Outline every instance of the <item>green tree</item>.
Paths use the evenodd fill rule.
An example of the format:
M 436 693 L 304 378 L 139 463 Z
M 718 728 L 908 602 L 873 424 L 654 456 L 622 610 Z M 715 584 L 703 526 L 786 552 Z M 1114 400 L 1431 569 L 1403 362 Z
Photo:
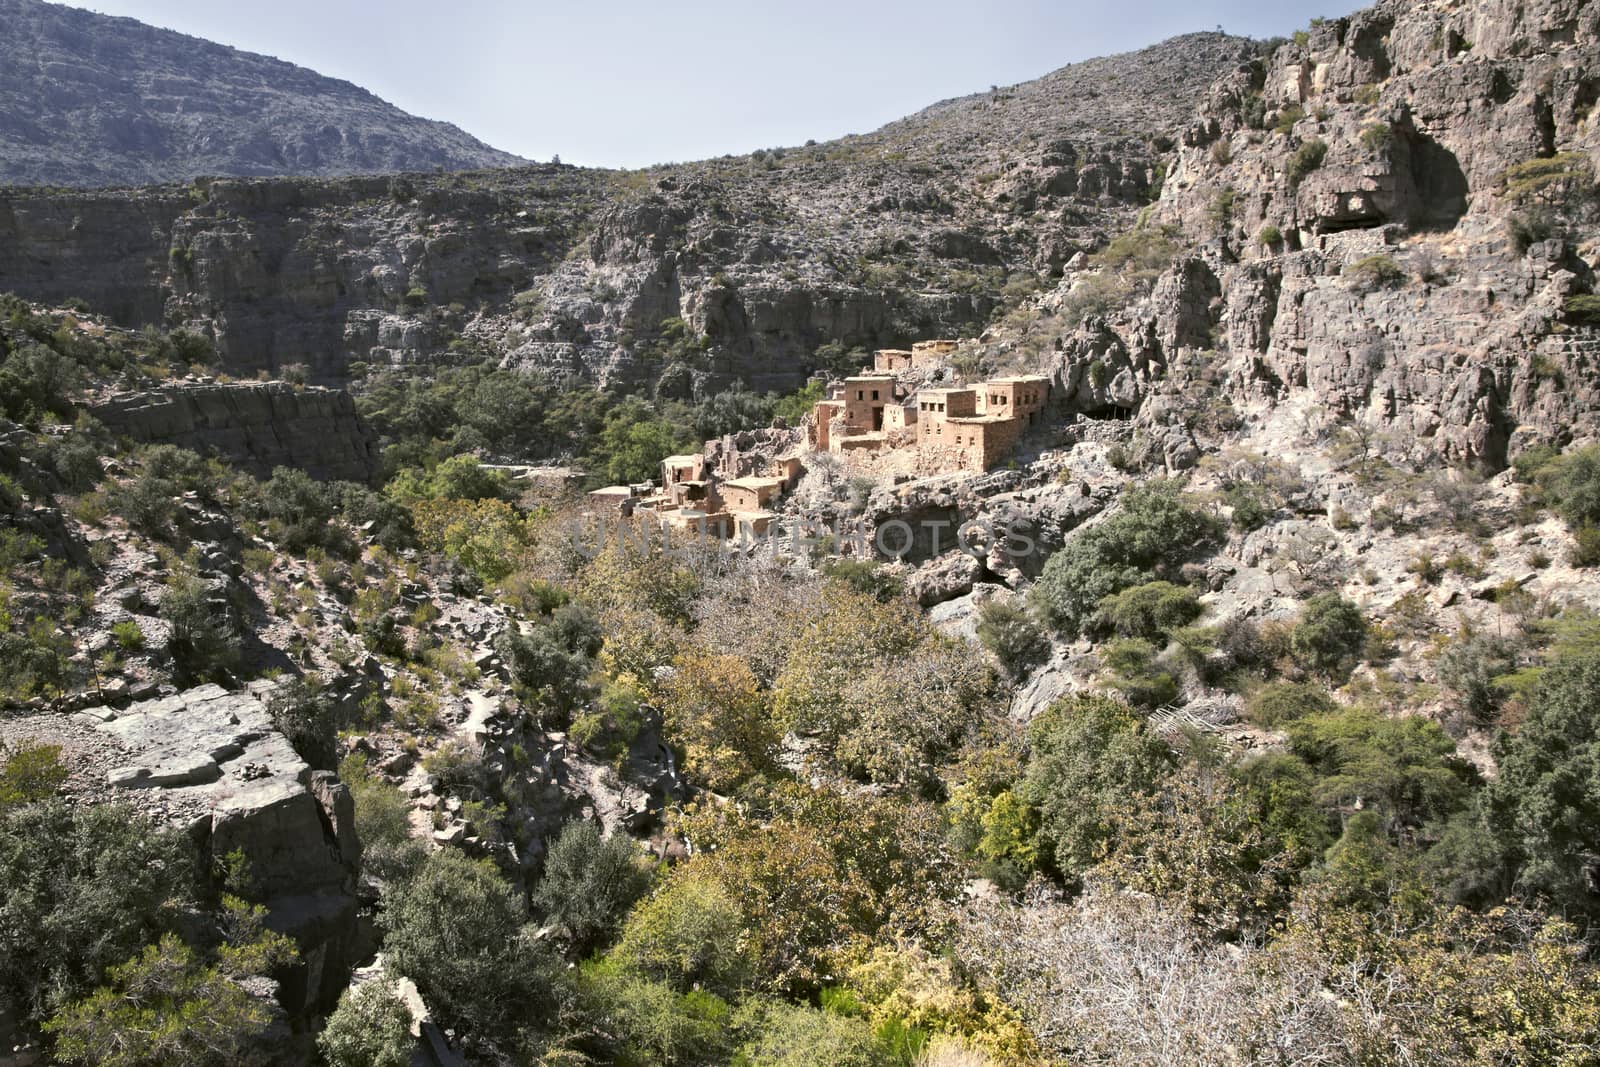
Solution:
M 200 1067 L 232 1067 L 257 1048 L 276 1015 L 276 1005 L 241 986 L 240 981 L 291 963 L 297 954 L 289 938 L 264 930 L 264 910 L 230 900 L 229 907 L 239 925 L 234 940 L 219 947 L 216 962 L 210 964 L 175 935 L 169 933 L 134 958 L 109 969 L 110 984 L 62 1010 L 44 1026 L 55 1039 L 55 1053 L 59 1061 L 113 1067 L 165 1067 L 176 1062 Z
M 388 979 L 365 983 L 342 994 L 337 1006 L 317 1040 L 317 1045 L 329 1067 L 408 1067 L 418 1041 L 410 1033 L 411 1015 Z
M 1487 823 L 1497 831 L 1518 871 L 1517 886 L 1527 892 L 1547 894 L 1557 902 L 1589 914 L 1596 910 L 1596 896 L 1589 887 L 1600 864 L 1600 656 L 1588 655 L 1556 663 L 1543 674 L 1525 722 L 1515 734 L 1499 738 L 1495 749 L 1499 772 L 1485 793 Z
M 1348 672 L 1359 656 L 1367 636 L 1368 624 L 1359 607 L 1335 593 L 1329 592 L 1315 595 L 1305 602 L 1301 616 L 1291 631 L 1290 646 L 1295 657 L 1309 669 L 1325 676 L 1334 677 Z
M 532 895 L 533 906 L 566 930 L 576 947 L 584 950 L 607 938 L 631 905 L 648 889 L 650 874 L 637 845 L 623 833 L 605 837 L 590 821 L 569 822 L 549 851 L 543 875 Z
M 28 805 L 0 814 L 0 998 L 10 999 L 30 1018 L 41 1018 L 102 980 L 107 968 L 125 960 L 171 928 L 196 897 L 196 861 L 191 843 L 180 831 L 161 828 L 126 809 L 110 806 L 73 808 L 54 800 Z
M 1169 746 L 1148 732 L 1125 704 L 1105 697 L 1080 696 L 1053 704 L 1030 723 L 1028 733 L 1029 754 L 1024 775 L 1016 790 L 1019 798 L 1037 814 L 1039 862 L 1066 878 L 1075 879 L 1099 861 L 1111 844 L 1116 817 L 1133 798 L 1152 795 L 1171 772 L 1175 762 Z
M 1156 579 L 1217 538 L 1220 528 L 1218 521 L 1187 503 L 1174 482 L 1153 482 L 1127 490 L 1115 514 L 1076 533 L 1046 562 L 1034 592 L 1053 623 L 1062 634 L 1074 637 L 1087 625 L 1104 599 L 1125 589 Z
M 474 861 L 451 849 L 432 854 L 413 878 L 392 887 L 381 902 L 388 959 L 397 972 L 413 979 L 440 1024 L 456 1028 L 499 1046 L 515 1043 L 521 1030 L 550 1017 L 558 1001 L 553 960 L 523 928 L 525 916 L 519 896 L 487 861 Z

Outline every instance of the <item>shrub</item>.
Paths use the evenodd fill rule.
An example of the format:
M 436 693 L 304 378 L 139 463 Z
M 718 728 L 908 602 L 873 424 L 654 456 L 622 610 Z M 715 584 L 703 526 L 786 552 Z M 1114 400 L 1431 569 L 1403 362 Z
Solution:
M 1387 152 L 1393 140 L 1393 130 L 1387 123 L 1375 123 L 1365 127 L 1361 134 L 1361 142 L 1366 149 L 1375 155 L 1381 155 Z
M 1094 622 L 1097 627 L 1114 632 L 1124 637 L 1141 638 L 1152 641 L 1164 639 L 1174 631 L 1193 622 L 1200 615 L 1202 608 L 1193 589 L 1163 581 L 1155 581 L 1126 589 L 1101 601 Z
M 13 746 L 0 739 L 0 815 L 11 808 L 48 799 L 54 796 L 61 785 L 67 780 L 68 772 L 60 760 L 61 746 L 25 741 Z
M 191 681 L 212 680 L 225 677 L 238 660 L 239 643 L 226 609 L 214 601 L 210 586 L 187 567 L 179 567 L 170 576 L 159 605 L 159 615 L 171 626 L 167 647 L 173 657 L 181 676 Z
M 128 810 L 108 805 L 74 809 L 56 800 L 0 811 L 0 945 L 0 996 L 16 1006 L 23 1016 L 37 1021 L 102 982 L 107 968 L 124 961 L 175 925 L 196 896 L 196 861 L 192 845 L 180 830 L 162 828 Z
M 1487 725 L 1499 709 L 1504 694 L 1496 679 L 1515 670 L 1518 652 L 1510 641 L 1491 635 L 1478 635 L 1446 646 L 1437 661 L 1437 675 L 1439 682 L 1461 700 L 1466 719 L 1476 725 Z
M 131 652 L 143 649 L 145 642 L 145 635 L 137 622 L 131 619 L 118 622 L 111 627 L 111 634 L 116 643 L 122 650 Z
M 1305 112 L 1302 106 L 1296 105 L 1291 105 L 1281 110 L 1274 127 L 1274 132 L 1283 135 L 1290 134 L 1296 124 L 1305 118 Z
M 1320 686 L 1302 683 L 1274 682 L 1260 686 L 1247 700 L 1245 710 L 1247 718 L 1256 725 L 1268 729 L 1275 729 L 1311 716 L 1330 714 L 1337 710 L 1337 705 Z
M 1107 519 L 1077 533 L 1046 562 L 1034 592 L 1056 629 L 1066 636 L 1079 634 L 1106 597 L 1158 577 L 1219 536 L 1217 521 L 1188 504 L 1173 483 L 1155 482 L 1125 491 L 1119 510 Z
M 1307 601 L 1291 633 L 1290 646 L 1295 657 L 1309 669 L 1325 675 L 1337 675 L 1348 670 L 1362 650 L 1369 625 L 1356 605 L 1331 592 L 1314 595 Z
M 1318 138 L 1304 143 L 1291 155 L 1286 165 L 1286 173 L 1292 186 L 1297 185 L 1312 173 L 1321 167 L 1328 151 L 1327 143 Z
M 470 860 L 455 849 L 432 853 L 414 877 L 391 888 L 381 901 L 387 959 L 398 973 L 413 979 L 440 1025 L 464 1029 L 480 1039 L 498 1043 L 513 1041 L 522 1029 L 550 1016 L 557 999 L 554 983 L 554 963 L 543 948 L 523 932 L 524 913 L 519 894 L 506 884 L 490 862 Z
M 1600 326 L 1600 295 L 1583 294 L 1568 298 L 1564 305 L 1567 318 L 1575 324 L 1585 326 Z
M 751 1005 L 741 1014 L 756 1034 L 739 1047 L 737 1062 L 746 1067 L 816 1067 L 822 1063 L 833 1067 L 879 1067 L 887 1061 L 871 1029 L 864 1021 L 805 1006 L 774 1003 L 770 1005 Z
M 1155 708 L 1172 703 L 1178 697 L 1178 687 L 1175 679 L 1158 657 L 1156 648 L 1148 641 L 1138 638 L 1129 638 L 1113 642 L 1102 649 L 1102 664 L 1109 673 L 1105 684 L 1121 693 L 1129 703 L 1142 708 Z
M 598 1021 L 596 1038 L 585 1051 L 597 1058 L 582 1061 L 669 1067 L 712 1067 L 726 1063 L 733 1036 L 731 1007 L 721 998 L 702 990 L 678 991 L 665 984 L 616 967 L 609 960 L 582 966 L 578 986 L 582 1008 Z
M 1395 285 L 1404 280 L 1405 274 L 1396 261 L 1391 257 L 1379 254 L 1366 257 L 1345 268 L 1344 274 L 1351 287 L 1361 292 L 1369 292 Z
M 1008 600 L 990 599 L 980 606 L 976 631 L 978 639 L 1013 678 L 1022 678 L 1049 656 L 1051 642 L 1031 610 L 1024 604 Z
M 386 881 L 407 877 L 418 867 L 427 854 L 427 845 L 411 836 L 410 801 L 403 791 L 369 769 L 365 755 L 355 753 L 342 760 L 338 769 L 339 776 L 351 792 L 355 810 L 355 828 L 362 845 L 361 861 L 363 870 Z
M 1580 152 L 1566 152 L 1547 157 L 1532 158 L 1508 168 L 1501 177 L 1502 195 L 1516 203 L 1547 203 L 1563 207 L 1570 206 L 1580 198 L 1593 196 L 1593 169 L 1586 155 Z
M 549 851 L 542 876 L 532 895 L 533 906 L 543 912 L 547 920 L 562 926 L 577 949 L 584 950 L 607 938 L 631 905 L 647 890 L 650 876 L 637 845 L 623 833 L 604 837 L 591 822 L 569 822 Z
M 1600 527 L 1586 523 L 1573 531 L 1574 544 L 1569 556 L 1570 563 L 1578 567 L 1589 567 L 1600 565 Z
M 1558 512 L 1572 529 L 1600 523 L 1600 446 L 1591 446 L 1565 454 L 1553 466 L 1545 480 Z
M 1283 234 L 1278 226 L 1271 224 L 1264 224 L 1258 232 L 1257 239 L 1258 244 L 1265 248 L 1276 248 L 1283 244 Z
M 411 1014 L 388 979 L 379 979 L 345 991 L 317 1039 L 318 1048 L 329 1067 L 408 1067 L 417 1042 L 410 1032 Z
M 744 937 L 741 911 L 726 889 L 718 881 L 703 877 L 689 867 L 676 872 L 659 890 L 630 913 L 610 958 L 630 971 L 664 983 L 681 992 L 702 988 L 722 996 L 735 996 L 753 981 L 757 965 Z
M 574 716 L 569 733 L 575 743 L 589 751 L 606 758 L 614 758 L 625 752 L 637 737 L 645 722 L 647 695 L 632 674 L 603 680 L 597 697 L 587 710 Z
M 1148 731 L 1125 704 L 1105 697 L 1076 697 L 1054 704 L 1028 725 L 1029 757 L 1023 777 L 1016 790 L 1018 798 L 1038 816 L 1037 846 L 1040 863 L 1064 877 L 1073 879 L 1097 863 L 1110 837 L 1115 814 L 1124 809 L 1132 797 L 1153 794 L 1172 769 L 1173 757 L 1167 745 Z
M 283 733 L 299 756 L 314 769 L 333 770 L 337 762 L 337 710 L 328 696 L 322 691 L 320 680 L 314 676 L 295 678 L 280 685 L 267 702 L 268 712 L 276 728 Z
M 223 946 L 217 963 L 208 963 L 171 933 L 135 957 L 109 969 L 109 985 L 61 1011 L 45 1025 L 54 1037 L 57 1060 L 106 1067 L 159 1067 L 176 1062 L 201 1067 L 229 1067 L 240 1062 L 247 1051 L 259 1048 L 277 1013 L 271 1002 L 247 990 L 239 981 L 295 959 L 293 943 L 283 935 L 259 931 L 253 943 Z M 254 966 L 243 970 L 238 965 L 247 958 Z
M 289 552 L 302 552 L 310 546 L 326 544 L 330 533 L 329 525 L 333 518 L 334 508 L 327 489 L 301 470 L 278 467 L 261 488 L 261 511 L 271 524 L 275 536 Z

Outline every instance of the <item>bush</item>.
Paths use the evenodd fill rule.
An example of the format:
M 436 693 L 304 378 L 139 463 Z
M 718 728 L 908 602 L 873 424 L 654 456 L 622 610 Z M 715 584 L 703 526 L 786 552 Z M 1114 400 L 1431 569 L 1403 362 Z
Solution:
M 1164 581 L 1156 581 L 1128 588 L 1101 601 L 1093 625 L 1124 637 L 1139 638 L 1151 641 L 1163 640 L 1174 631 L 1195 621 L 1203 610 L 1193 589 Z
M 61 746 L 25 741 L 13 746 L 0 739 L 0 815 L 12 808 L 52 798 L 67 779 L 68 772 L 60 760 Z
M 1037 847 L 1040 864 L 1071 880 L 1097 863 L 1111 835 L 1116 816 L 1134 797 L 1152 795 L 1171 770 L 1174 761 L 1170 748 L 1146 729 L 1125 704 L 1105 697 L 1074 697 L 1051 706 L 1028 725 L 1029 756 L 1024 775 L 1016 790 L 1018 799 L 1038 815 Z
M 462 1029 L 480 1039 L 503 1045 L 515 1041 L 520 1031 L 550 1017 L 557 1001 L 553 959 L 523 930 L 524 914 L 519 894 L 506 884 L 490 862 L 470 860 L 454 849 L 432 853 L 414 877 L 391 888 L 382 900 L 386 955 L 397 972 L 414 980 L 435 1018 L 444 1026 Z
M 379 979 L 345 991 L 317 1039 L 318 1048 L 329 1067 L 408 1067 L 418 1040 L 410 1034 L 411 1014 L 388 979 Z
M 1575 324 L 1585 326 L 1600 326 L 1600 295 L 1584 294 L 1568 298 L 1564 306 L 1567 318 Z
M 1173 703 L 1179 695 L 1177 682 L 1150 642 L 1140 638 L 1128 638 L 1115 641 L 1104 647 L 1101 654 L 1102 663 L 1108 674 L 1104 680 L 1105 685 L 1121 693 L 1124 699 L 1135 706 L 1152 710 Z
M 583 1049 L 596 1057 L 585 1061 L 644 1067 L 714 1067 L 726 1063 L 732 1040 L 732 1010 L 722 998 L 698 989 L 682 993 L 663 983 L 623 970 L 607 961 L 583 966 L 579 979 L 579 992 L 583 1009 L 598 1021 L 594 1028 L 598 1038 Z
M 562 831 L 546 858 L 544 873 L 532 894 L 532 903 L 549 921 L 562 927 L 580 952 L 608 938 L 626 911 L 646 891 L 651 876 L 637 845 L 623 833 L 604 838 L 591 822 L 572 822 Z
M 283 733 L 299 756 L 315 770 L 333 770 L 337 763 L 337 710 L 329 697 L 322 691 L 320 680 L 314 676 L 296 678 L 280 685 L 268 700 L 268 712 L 276 728 Z
M 176 1062 L 197 1067 L 230 1067 L 241 1062 L 247 1052 L 259 1048 L 277 1015 L 274 1003 L 247 990 L 239 981 L 295 959 L 293 943 L 282 935 L 261 932 L 253 944 L 223 947 L 219 963 L 208 963 L 174 935 L 167 934 L 136 957 L 109 969 L 109 985 L 63 1010 L 45 1025 L 54 1038 L 58 1061 L 109 1067 L 162 1067 Z M 241 971 L 234 965 L 246 954 L 261 968 Z
M 1278 226 L 1270 224 L 1264 224 L 1257 234 L 1257 242 L 1264 248 L 1275 248 L 1283 244 L 1283 234 Z
M 722 996 L 735 996 L 753 982 L 757 964 L 745 942 L 741 911 L 722 884 L 689 868 L 676 871 L 662 888 L 632 911 L 610 956 L 622 967 L 685 992 L 699 987 Z
M 1387 123 L 1375 123 L 1365 127 L 1361 134 L 1361 142 L 1366 149 L 1375 155 L 1382 155 L 1387 152 L 1393 141 L 1393 130 Z
M 1290 156 L 1286 166 L 1286 173 L 1292 186 L 1297 185 L 1312 173 L 1321 167 L 1328 151 L 1328 145 L 1318 138 L 1304 143 Z
M 1366 619 L 1356 605 L 1331 592 L 1314 595 L 1305 604 L 1300 618 L 1295 624 L 1290 637 L 1290 646 L 1295 657 L 1308 669 L 1330 677 L 1349 671 L 1362 651 L 1368 630 Z
M 737 1062 L 746 1067 L 817 1067 L 823 1063 L 833 1067 L 881 1067 L 887 1061 L 871 1029 L 864 1021 L 805 1006 L 773 1004 L 768 1006 L 750 1006 L 743 1014 L 756 1034 L 739 1047 Z
M 1197 550 L 1215 540 L 1219 533 L 1216 520 L 1189 505 L 1173 483 L 1155 482 L 1125 491 L 1119 511 L 1105 520 L 1079 532 L 1046 562 L 1034 592 L 1058 631 L 1069 637 L 1080 633 L 1104 599 L 1127 588 L 1158 578 Z
M 420 865 L 428 853 L 427 844 L 412 837 L 410 821 L 410 802 L 404 792 L 369 769 L 365 755 L 357 753 L 342 759 L 338 769 L 339 776 L 351 792 L 355 810 L 355 828 L 362 845 L 362 869 L 386 882 L 409 877 Z
M 261 488 L 261 510 L 271 525 L 274 536 L 289 551 L 299 553 L 311 546 L 327 544 L 331 533 L 330 524 L 334 515 L 334 508 L 327 489 L 301 470 L 278 467 Z
M 159 607 L 159 615 L 171 626 L 167 647 L 173 657 L 181 677 L 192 682 L 225 678 L 237 661 L 239 653 L 239 642 L 225 608 L 215 602 L 210 586 L 186 567 L 176 568 L 168 580 Z
M 1022 678 L 1047 658 L 1051 647 L 1048 636 L 1037 621 L 1033 612 L 1024 604 L 1009 600 L 989 599 L 979 608 L 976 632 L 979 641 L 1014 679 Z
M 1368 292 L 1396 285 L 1405 279 L 1405 273 L 1392 257 L 1380 254 L 1366 257 L 1345 268 L 1344 274 L 1351 287 L 1361 292 Z
M 1286 135 L 1292 132 L 1294 126 L 1306 117 L 1304 109 L 1298 105 L 1291 105 L 1281 110 L 1273 130 L 1280 135 Z
M 1460 699 L 1465 719 L 1473 725 L 1484 726 L 1492 722 L 1505 695 L 1496 679 L 1513 671 L 1517 663 L 1517 651 L 1510 641 L 1491 635 L 1477 635 L 1447 646 L 1437 659 L 1437 675 L 1439 682 Z
M 1274 729 L 1313 716 L 1330 714 L 1337 710 L 1337 706 L 1322 687 L 1310 684 L 1287 682 L 1276 682 L 1262 685 L 1246 701 L 1245 713 L 1250 722 L 1265 729 Z
M 73 809 L 58 801 L 29 804 L 0 814 L 0 946 L 0 997 L 16 1005 L 23 1016 L 37 1021 L 102 982 L 107 968 L 127 959 L 176 924 L 181 914 L 196 898 L 196 859 L 191 844 L 181 831 L 162 828 L 125 809 L 106 805 Z
M 145 643 L 145 636 L 139 624 L 133 620 L 125 620 L 112 625 L 111 634 L 118 646 L 124 651 L 132 652 L 143 650 Z

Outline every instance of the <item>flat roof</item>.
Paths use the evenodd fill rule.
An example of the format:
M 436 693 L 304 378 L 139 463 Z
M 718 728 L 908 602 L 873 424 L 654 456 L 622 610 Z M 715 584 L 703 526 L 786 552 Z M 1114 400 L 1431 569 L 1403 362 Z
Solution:
M 1008 376 L 987 380 L 984 384 L 1020 384 L 1043 383 L 1050 381 L 1046 376 L 1036 375 L 1018 375 L 1016 376 Z
M 753 476 L 729 480 L 723 483 L 726 486 L 738 488 L 755 489 L 781 487 L 786 479 L 775 477 L 759 477 Z
M 982 415 L 980 416 L 963 416 L 946 418 L 947 423 L 960 425 L 981 424 L 996 424 L 1015 420 L 993 415 Z
M 590 491 L 588 495 L 625 495 L 630 497 L 634 495 L 634 491 L 632 486 L 617 485 L 600 488 Z
M 977 393 L 977 388 L 969 386 L 961 386 L 957 387 L 926 387 L 919 390 L 917 395 L 925 394 L 946 396 L 959 393 Z
M 690 464 L 698 462 L 704 462 L 703 454 L 687 454 L 685 455 L 677 455 L 666 457 L 662 462 L 665 464 Z

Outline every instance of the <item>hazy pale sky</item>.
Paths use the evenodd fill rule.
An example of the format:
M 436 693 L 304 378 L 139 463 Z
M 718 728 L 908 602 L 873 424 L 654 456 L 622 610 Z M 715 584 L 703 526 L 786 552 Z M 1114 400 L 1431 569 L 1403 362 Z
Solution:
M 206 0 L 92 0 L 71 5 L 121 15 L 281 59 L 356 83 L 415 115 L 450 121 L 495 147 L 537 160 L 624 167 L 694 159 L 866 132 L 941 99 L 1031 79 L 1073 61 L 1140 48 L 1179 33 L 1217 29 L 1257 37 L 1287 35 L 1317 15 L 1339 16 L 1364 5 L 1356 0 L 882 0 L 814 0 L 805 4 L 776 4 L 753 0 L 677 0 L 550 3 L 512 0 L 284 0 L 244 4 Z

